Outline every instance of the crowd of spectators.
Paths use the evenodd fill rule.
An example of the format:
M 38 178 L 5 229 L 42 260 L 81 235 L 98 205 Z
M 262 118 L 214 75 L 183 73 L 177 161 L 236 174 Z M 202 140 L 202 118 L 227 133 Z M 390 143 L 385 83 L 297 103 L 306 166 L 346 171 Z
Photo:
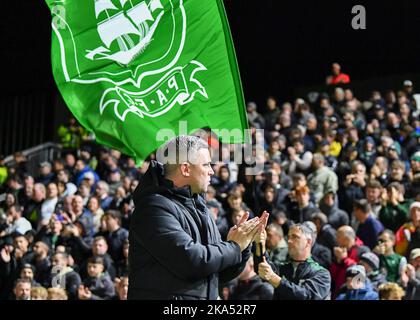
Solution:
M 263 170 L 255 175 L 246 175 L 247 164 L 238 164 L 233 161 L 234 147 L 211 140 L 212 152 L 222 157 L 212 165 L 215 172 L 206 196 L 208 208 L 215 220 L 223 239 L 248 210 L 253 217 L 267 210 L 270 214 L 265 245 L 271 261 L 279 267 L 289 259 L 287 241 L 291 225 L 310 221 L 314 223 L 317 235 L 311 258 L 329 271 L 332 279 L 331 298 L 364 300 L 391 299 L 420 299 L 420 122 L 412 82 L 407 80 L 400 90 L 374 91 L 366 101 L 360 101 L 350 87 L 334 86 L 332 94 L 320 93 L 315 101 L 299 98 L 292 102 L 279 103 L 274 97 L 269 97 L 265 107 L 252 102 L 247 103 L 248 120 L 255 139 L 263 128 L 264 149 Z M 147 168 L 150 158 L 138 169 L 134 160 L 117 151 L 93 144 L 83 145 L 78 149 L 66 148 L 59 158 L 39 164 L 39 173 L 32 175 L 28 174 L 24 155 L 17 153 L 12 166 L 7 166 L 0 160 L 0 193 L 5 192 L 5 199 L 0 204 L 0 299 L 126 299 L 128 284 L 128 231 L 133 207 L 132 194 Z M 220 286 L 220 298 L 225 299 L 272 299 L 273 288 L 259 277 L 251 258 L 243 272 L 235 281 Z

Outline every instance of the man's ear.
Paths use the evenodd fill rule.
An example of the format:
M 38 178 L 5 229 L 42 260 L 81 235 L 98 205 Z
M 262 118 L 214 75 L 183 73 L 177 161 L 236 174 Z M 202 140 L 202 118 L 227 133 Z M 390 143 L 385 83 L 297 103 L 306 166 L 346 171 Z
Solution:
M 307 239 L 307 242 L 312 252 L 312 250 L 313 244 L 311 239 Z
M 190 165 L 189 163 L 185 162 L 186 163 L 182 163 L 180 166 L 181 173 L 183 177 L 189 177 L 190 175 L 191 170 Z

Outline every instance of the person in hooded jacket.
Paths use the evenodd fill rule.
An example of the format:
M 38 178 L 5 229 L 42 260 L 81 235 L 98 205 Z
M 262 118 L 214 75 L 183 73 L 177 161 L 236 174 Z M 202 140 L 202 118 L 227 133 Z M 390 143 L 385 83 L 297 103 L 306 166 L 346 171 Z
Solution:
M 316 226 L 311 222 L 308 221 L 301 224 L 295 224 L 289 229 L 288 240 L 288 247 L 290 260 L 277 268 L 270 260 L 267 252 L 262 251 L 262 261 L 258 265 L 258 273 L 261 278 L 269 282 L 274 288 L 273 300 L 326 300 L 330 298 L 331 280 L 330 273 L 316 262 L 312 257 L 311 250 L 316 240 Z M 263 230 L 256 239 L 256 243 L 265 241 L 265 234 Z M 254 256 L 255 261 L 261 260 L 261 259 Z
M 366 273 L 365 268 L 361 265 L 351 265 L 346 271 L 346 287 L 343 292 L 337 296 L 336 300 L 379 300 L 379 296 L 377 292 L 373 288 L 368 279 L 366 279 Z
M 343 210 L 339 209 L 336 194 L 332 191 L 328 191 L 323 197 L 319 205 L 320 210 L 326 215 L 328 219 L 328 223 L 335 229 L 337 229 L 344 225 L 349 225 L 349 215 Z
M 52 257 L 52 265 L 49 276 L 49 283 L 48 287 L 54 287 L 62 285 L 64 286 L 69 300 L 74 300 L 78 298 L 78 290 L 81 283 L 81 279 L 79 274 L 71 267 L 69 265 L 69 254 L 61 252 L 56 252 Z
M 310 220 L 315 213 L 319 211 L 318 207 L 310 201 L 310 190 L 307 185 L 302 187 L 295 188 L 295 195 L 297 202 L 297 206 L 292 206 L 289 210 L 289 217 L 293 222 L 298 223 L 302 223 Z
M 115 295 L 115 289 L 114 284 L 111 279 L 108 273 L 104 269 L 104 263 L 103 258 L 99 257 L 92 257 L 88 259 L 87 270 L 88 276 L 78 288 L 78 298 L 81 300 L 108 300 L 112 299 Z
M 213 174 L 208 144 L 200 138 L 192 136 L 180 136 L 171 140 L 158 150 L 157 157 L 161 162 L 151 161 L 148 170 L 142 178 L 133 196 L 135 208 L 130 225 L 129 239 L 130 243 L 129 258 L 129 286 L 128 299 L 152 299 L 191 300 L 218 299 L 218 285 L 235 278 L 242 272 L 251 253 L 250 245 L 258 230 L 265 227 L 268 217 L 268 213 L 247 221 L 249 214 L 245 214 L 237 225 L 231 228 L 227 236 L 227 241 L 222 241 L 217 227 L 206 206 L 204 196 Z
M 330 249 L 331 253 L 337 245 L 337 241 L 336 236 L 338 231 L 332 227 L 328 222 L 327 216 L 323 212 L 318 212 L 313 215 L 311 220 L 315 224 L 317 231 L 317 243 L 318 243 Z
M 379 258 L 375 253 L 371 252 L 366 252 L 361 255 L 359 262 L 360 265 L 364 266 L 365 270 L 366 270 L 366 274 L 372 285 L 375 291 L 379 292 L 379 286 L 388 282 L 385 276 L 379 268 L 380 266 L 380 262 Z

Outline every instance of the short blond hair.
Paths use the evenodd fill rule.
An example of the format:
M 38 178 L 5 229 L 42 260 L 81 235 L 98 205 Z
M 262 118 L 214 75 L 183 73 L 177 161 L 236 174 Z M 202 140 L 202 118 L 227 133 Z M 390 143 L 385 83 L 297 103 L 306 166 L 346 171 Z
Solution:
M 398 299 L 402 299 L 405 295 L 405 291 L 396 283 L 389 282 L 384 284 L 380 285 L 378 289 L 379 293 L 380 300 L 390 300 L 391 295 L 394 295 L 398 297 Z
M 40 300 L 47 300 L 48 294 L 47 289 L 46 289 L 43 287 L 35 287 L 31 288 L 31 296 L 32 298 L 36 296 L 40 298 Z
M 48 300 L 68 300 L 68 298 L 67 294 L 65 290 L 61 288 L 50 288 L 47 290 L 48 294 Z

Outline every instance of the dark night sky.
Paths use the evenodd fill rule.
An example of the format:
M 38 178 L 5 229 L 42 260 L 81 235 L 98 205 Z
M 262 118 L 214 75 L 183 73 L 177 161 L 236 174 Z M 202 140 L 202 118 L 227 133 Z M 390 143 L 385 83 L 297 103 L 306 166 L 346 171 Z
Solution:
M 318 84 L 323 82 L 332 61 L 339 61 L 354 81 L 371 77 L 407 73 L 415 73 L 420 71 L 419 55 L 420 43 L 420 1 L 313 1 L 261 1 L 257 5 L 251 1 L 235 1 L 229 0 L 225 2 L 235 43 L 246 96 L 251 99 L 269 94 L 290 97 L 295 86 Z M 367 13 L 367 30 L 356 30 L 351 29 L 351 8 L 358 3 L 364 5 Z
M 410 0 L 388 1 L 332 1 L 328 0 L 310 1 L 274 1 L 224 0 L 236 48 L 246 99 L 254 99 L 264 97 L 270 93 L 282 98 L 291 98 L 295 87 L 322 83 L 332 61 L 339 61 L 354 80 L 370 77 L 420 71 L 419 54 L 420 50 L 420 2 Z M 9 82 L 3 88 L 4 92 L 11 94 L 18 92 L 56 89 L 51 75 L 50 56 L 50 14 L 43 0 L 14 0 L 3 3 L 6 7 L 2 11 L 4 16 L 0 21 L 1 42 L 0 57 L 2 73 L 8 75 Z M 357 4 L 365 5 L 367 12 L 367 30 L 354 31 L 351 27 L 351 7 Z

